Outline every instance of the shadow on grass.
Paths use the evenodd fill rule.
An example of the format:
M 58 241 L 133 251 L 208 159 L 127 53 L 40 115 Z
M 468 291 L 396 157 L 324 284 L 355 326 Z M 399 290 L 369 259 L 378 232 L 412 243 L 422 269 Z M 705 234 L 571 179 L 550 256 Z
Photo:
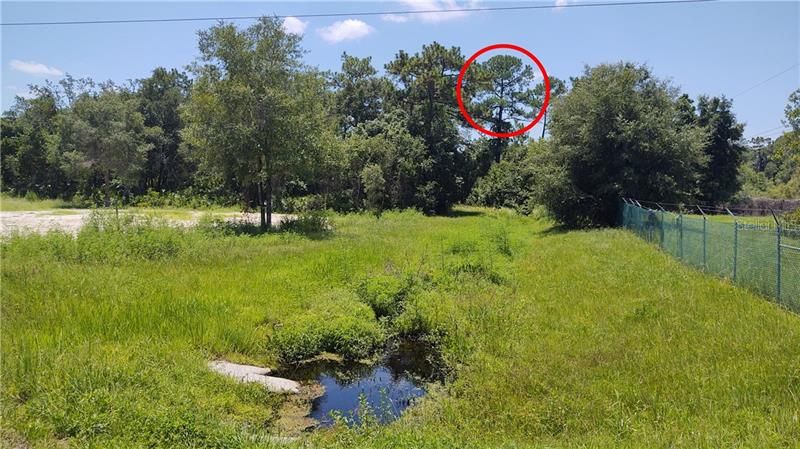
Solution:
M 570 231 L 576 230 L 575 229 L 561 224 L 557 224 L 547 228 L 548 229 L 541 230 L 535 233 L 538 236 L 544 237 L 567 234 Z
M 215 220 L 211 222 L 202 224 L 200 229 L 219 235 L 244 236 L 259 236 L 269 234 L 290 234 L 302 236 L 311 240 L 322 240 L 327 239 L 333 236 L 333 227 L 327 219 L 310 221 L 298 219 L 287 221 L 274 225 L 270 228 L 263 228 L 259 224 L 243 221 L 235 221 Z
M 454 209 L 442 216 L 452 218 L 469 217 L 473 217 L 484 216 L 485 212 L 477 210 Z

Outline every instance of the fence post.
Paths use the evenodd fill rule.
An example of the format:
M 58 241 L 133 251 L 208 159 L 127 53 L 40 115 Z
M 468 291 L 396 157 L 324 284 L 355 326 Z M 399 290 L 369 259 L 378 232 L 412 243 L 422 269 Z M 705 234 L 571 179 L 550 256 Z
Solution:
M 622 211 L 621 215 L 622 219 L 622 223 L 623 228 L 628 228 L 630 223 L 629 222 L 629 204 L 628 200 L 624 197 L 622 197 L 621 200 L 623 202 L 622 207 Z
M 661 212 L 660 227 L 660 234 L 661 246 L 662 250 L 665 250 L 665 227 L 664 223 L 665 215 L 665 210 L 659 203 L 655 203 L 659 208 Z
M 703 216 L 703 266 L 704 270 L 707 270 L 707 219 L 706 215 L 702 209 L 698 204 L 697 207 L 700 211 Z
M 778 301 L 781 302 L 781 257 L 782 259 L 781 227 L 780 222 L 772 209 L 770 209 L 776 224 L 777 257 L 776 266 L 777 271 L 776 276 L 776 296 Z
M 683 233 L 684 235 L 683 228 L 683 215 L 681 211 L 679 214 L 679 249 L 680 259 L 684 261 L 684 242 Z
M 727 208 L 725 208 L 728 213 L 734 218 L 734 239 L 733 252 L 734 250 L 733 257 L 733 280 L 735 283 L 737 276 L 737 269 L 738 247 L 738 220 L 736 216 Z
M 639 207 L 636 209 L 637 221 L 637 231 L 640 237 L 641 238 L 645 238 L 644 227 L 644 222 L 642 214 L 643 208 L 638 200 L 633 199 L 634 203 Z

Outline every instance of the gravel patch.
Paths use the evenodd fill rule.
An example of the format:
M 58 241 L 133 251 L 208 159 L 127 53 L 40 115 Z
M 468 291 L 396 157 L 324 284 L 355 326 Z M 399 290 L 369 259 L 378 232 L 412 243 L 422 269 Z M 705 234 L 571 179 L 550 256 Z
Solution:
M 76 235 L 91 213 L 89 209 L 60 209 L 56 210 L 32 211 L 0 211 L 0 235 L 4 236 L 16 233 L 36 233 L 43 234 L 51 231 L 58 230 Z M 219 213 L 214 215 L 229 221 L 245 222 L 257 225 L 260 223 L 260 215 L 256 213 Z M 169 223 L 182 226 L 194 226 L 206 212 L 192 211 L 190 219 L 180 219 L 168 218 Z M 278 226 L 292 215 L 280 214 L 272 214 L 273 226 Z M 123 211 L 119 213 L 128 213 Z

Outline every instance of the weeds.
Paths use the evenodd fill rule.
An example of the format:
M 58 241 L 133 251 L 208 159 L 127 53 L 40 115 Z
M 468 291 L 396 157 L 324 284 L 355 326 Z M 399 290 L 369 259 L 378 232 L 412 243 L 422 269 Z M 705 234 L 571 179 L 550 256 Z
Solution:
M 396 335 L 433 342 L 449 370 L 451 382 L 433 391 L 391 425 L 360 430 L 338 427 L 313 435 L 313 447 L 411 448 L 480 447 L 793 447 L 800 438 L 797 367 L 800 363 L 800 325 L 798 318 L 745 291 L 682 266 L 628 233 L 619 231 L 545 232 L 550 223 L 488 210 L 468 211 L 456 217 L 426 217 L 414 212 L 386 212 L 379 221 L 360 215 L 336 216 L 336 231 L 322 240 L 293 233 L 240 234 L 201 229 L 163 228 L 158 223 L 98 224 L 77 235 L 15 236 L 2 241 L 2 326 L 2 443 L 41 447 L 264 447 L 275 428 L 282 398 L 254 385 L 243 385 L 208 372 L 206 362 L 217 357 L 274 367 L 279 361 L 301 360 L 327 351 L 353 358 L 367 357 Z
M 279 325 L 270 342 L 282 363 L 294 363 L 314 357 L 324 352 L 334 353 L 348 360 L 356 360 L 370 357 L 385 342 L 386 336 L 369 308 L 355 299 L 354 295 L 347 292 L 331 292 L 331 297 L 314 302 L 308 311 L 294 316 Z

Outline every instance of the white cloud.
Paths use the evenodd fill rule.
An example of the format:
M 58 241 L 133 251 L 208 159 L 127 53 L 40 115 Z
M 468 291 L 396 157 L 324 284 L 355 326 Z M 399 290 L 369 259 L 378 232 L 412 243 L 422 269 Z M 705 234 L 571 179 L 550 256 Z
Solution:
M 385 14 L 381 16 L 381 19 L 385 21 L 397 23 L 404 23 L 408 21 L 409 19 L 407 15 L 393 14 Z
M 286 33 L 298 35 L 303 35 L 308 25 L 308 22 L 305 22 L 295 17 L 287 17 L 283 19 L 282 28 Z
M 467 2 L 459 2 L 455 0 L 402 0 L 402 3 L 406 5 L 410 10 L 417 11 L 427 11 L 423 13 L 411 14 L 409 16 L 428 23 L 437 23 L 445 21 L 459 19 L 467 16 L 470 12 L 462 10 L 477 7 L 477 0 L 470 0 Z
M 318 32 L 323 39 L 330 43 L 336 43 L 347 40 L 353 40 L 361 38 L 373 32 L 374 28 L 362 21 L 354 19 L 348 19 L 343 21 L 338 21 L 329 26 L 318 29 Z
M 566 6 L 569 0 L 556 0 L 555 2 L 555 6 L 557 7 L 561 7 Z
M 12 69 L 31 75 L 46 76 L 62 76 L 64 73 L 60 70 L 54 67 L 48 66 L 44 64 L 31 61 L 23 61 L 14 59 L 9 62 Z

